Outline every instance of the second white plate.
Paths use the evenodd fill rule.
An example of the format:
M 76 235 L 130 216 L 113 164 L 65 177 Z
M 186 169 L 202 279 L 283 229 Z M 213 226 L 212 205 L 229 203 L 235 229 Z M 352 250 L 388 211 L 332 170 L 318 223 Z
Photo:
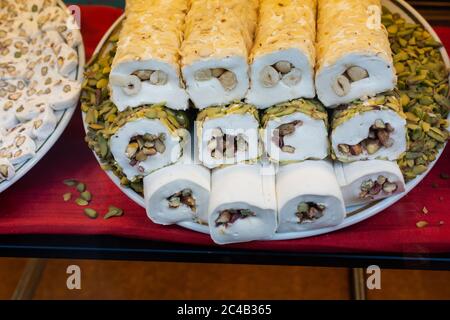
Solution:
M 443 150 L 441 150 L 438 155 L 437 159 L 431 164 L 427 172 L 406 184 L 406 191 L 401 194 L 360 206 L 347 207 L 347 216 L 342 224 L 334 227 L 325 228 L 314 230 L 286 233 L 278 233 L 270 240 L 284 240 L 304 238 L 328 233 L 348 227 L 367 219 L 373 216 L 396 203 L 423 180 L 442 154 Z M 406 21 L 421 24 L 437 41 L 441 42 L 439 38 L 427 21 L 413 8 L 403 0 L 383 0 L 382 4 L 392 12 L 400 14 Z M 119 179 L 111 172 L 107 171 L 106 173 L 115 184 L 119 188 L 132 200 L 145 209 L 144 198 L 131 189 L 122 186 Z M 202 225 L 192 222 L 183 222 L 178 224 L 187 229 L 202 233 L 209 234 L 209 230 L 207 226 Z M 123 20 L 125 16 L 121 16 L 104 36 L 96 49 L 95 53 L 100 51 L 111 34 Z M 441 52 L 445 64 L 450 70 L 450 64 L 448 55 L 444 47 Z M 87 128 L 83 116 L 83 122 L 85 126 L 85 131 Z

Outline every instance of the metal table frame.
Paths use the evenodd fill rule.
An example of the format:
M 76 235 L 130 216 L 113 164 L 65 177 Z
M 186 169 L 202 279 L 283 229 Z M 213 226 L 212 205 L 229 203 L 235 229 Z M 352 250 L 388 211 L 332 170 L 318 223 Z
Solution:
M 0 257 L 42 258 L 73 259 L 89 259 L 153 261 L 203 263 L 218 263 L 241 264 L 307 266 L 364 268 L 370 265 L 377 265 L 381 268 L 400 269 L 450 270 L 450 254 L 409 254 L 399 253 L 395 254 L 373 253 L 337 253 L 260 251 L 241 249 L 233 249 L 214 246 L 196 246 L 148 241 L 107 236 L 27 235 L 0 236 Z

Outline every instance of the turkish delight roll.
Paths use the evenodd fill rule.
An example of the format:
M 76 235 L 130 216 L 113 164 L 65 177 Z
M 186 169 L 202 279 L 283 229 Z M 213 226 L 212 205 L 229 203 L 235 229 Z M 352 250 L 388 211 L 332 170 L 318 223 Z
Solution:
M 248 56 L 253 43 L 253 36 L 256 25 L 258 0 L 243 1 L 239 0 L 192 0 L 190 9 L 186 19 L 185 39 L 181 48 L 182 60 L 182 71 L 190 98 L 199 110 L 210 106 L 227 104 L 244 98 L 248 90 L 249 85 L 248 70 Z
M 130 109 L 120 114 L 109 128 L 105 129 L 106 138 L 109 138 L 109 147 L 112 155 L 117 164 L 122 170 L 124 174 L 130 181 L 134 181 L 136 178 L 143 177 L 156 170 L 176 162 L 182 155 L 184 144 L 183 135 L 185 131 L 176 112 L 160 106 L 161 105 L 155 105 L 150 107 L 145 107 L 134 111 Z
M 300 99 L 274 106 L 266 110 L 262 118 L 262 137 L 265 146 L 265 150 L 271 161 L 284 163 L 295 161 L 302 161 L 308 159 L 325 159 L 329 154 L 328 125 L 328 115 L 324 107 L 318 102 L 311 100 L 306 100 Z
M 163 168 L 150 174 L 144 178 L 144 191 L 147 214 L 150 219 L 155 223 L 164 225 L 168 225 L 186 221 L 194 221 L 203 224 L 207 224 L 208 218 L 208 209 L 210 189 L 210 170 L 200 165 L 180 163 Z
M 280 1 L 264 0 L 260 2 L 259 19 L 255 41 L 250 58 L 251 68 L 250 78 L 251 82 L 250 89 L 247 95 L 246 101 L 260 108 L 266 108 L 278 103 L 300 98 L 311 98 L 315 97 L 314 76 L 315 54 L 316 18 L 316 0 L 286 0 Z
M 346 213 L 342 194 L 334 173 L 332 164 L 327 161 L 307 161 L 303 162 L 280 166 L 276 179 L 277 200 L 278 204 L 279 222 L 278 232 L 282 233 L 308 230 L 334 226 L 338 225 L 343 222 Z
M 209 208 L 209 226 L 212 239 L 219 244 L 225 244 L 258 240 L 269 239 L 274 236 L 277 226 L 275 183 L 275 177 L 273 167 L 264 168 L 261 164 L 248 165 L 243 164 L 232 166 L 228 166 L 224 168 L 216 169 L 212 172 L 211 189 L 211 194 Z
M 334 107 L 340 104 L 347 103 L 366 96 L 372 96 L 382 92 L 391 90 L 395 87 L 397 80 L 393 64 L 390 45 L 386 29 L 381 23 L 381 7 L 380 0 L 318 0 L 317 38 L 317 59 L 315 83 L 318 97 L 326 107 Z
M 188 96 L 184 89 L 180 76 L 179 52 L 182 39 L 185 15 L 188 5 L 188 0 L 149 1 L 143 0 L 126 0 L 126 19 L 121 30 L 116 54 L 111 67 L 110 82 L 111 98 L 120 112 L 129 107 L 134 108 L 145 104 L 166 103 L 167 107 L 178 110 L 184 110 L 188 108 Z
M 0 183 L 7 180 L 11 180 L 15 175 L 15 170 L 13 165 L 5 158 L 0 157 Z
M 383 159 L 386 160 L 396 160 L 407 150 L 407 136 L 406 119 L 401 107 L 399 100 L 394 96 L 379 96 L 365 101 L 358 101 L 345 107 L 336 110 L 333 115 L 331 136 L 332 150 L 332 154 L 335 159 L 344 162 L 349 162 L 361 160 Z
M 229 165 L 246 161 L 256 161 L 260 155 L 259 132 L 259 118 L 257 109 L 253 106 L 247 104 L 237 103 L 224 107 L 212 107 L 202 110 L 197 117 L 196 125 L 198 152 L 200 162 L 208 168 L 214 168 L 223 165 Z
M 359 161 L 351 163 L 340 163 L 336 162 L 334 165 L 335 173 L 342 191 L 345 203 L 348 206 L 357 205 L 385 198 L 394 195 L 405 192 L 405 182 L 401 171 L 397 163 L 389 161 L 377 160 L 370 160 L 368 161 Z

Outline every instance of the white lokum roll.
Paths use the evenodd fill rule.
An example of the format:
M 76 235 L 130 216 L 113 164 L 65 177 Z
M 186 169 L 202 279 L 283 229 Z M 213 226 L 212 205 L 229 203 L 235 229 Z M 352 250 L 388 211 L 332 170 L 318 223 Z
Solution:
M 331 136 L 332 152 L 333 157 L 339 161 L 346 162 L 377 159 L 388 160 L 397 160 L 407 150 L 407 136 L 406 119 L 399 101 L 395 96 L 379 96 L 362 102 L 358 101 L 335 111 L 333 115 Z
M 244 98 L 249 88 L 248 65 L 248 58 L 253 42 L 253 37 L 256 25 L 258 1 L 254 0 L 243 1 L 239 0 L 192 0 L 190 9 L 186 19 L 185 39 L 181 47 L 182 63 L 182 71 L 189 95 L 195 106 L 200 109 L 212 106 L 227 104 Z
M 214 168 L 223 165 L 227 165 L 249 161 L 254 161 L 258 159 L 261 150 L 259 142 L 259 116 L 256 108 L 246 104 L 237 103 L 226 107 L 212 107 L 202 110 L 198 115 L 196 123 L 197 139 L 199 159 L 202 164 L 209 168 Z
M 110 131 L 109 147 L 114 158 L 117 164 L 122 170 L 124 174 L 130 181 L 134 181 L 136 178 L 143 177 L 154 171 L 174 163 L 178 161 L 182 155 L 185 141 L 182 136 L 182 125 L 180 125 L 175 112 L 160 106 L 156 105 L 134 111 L 132 110 L 128 113 L 124 113 L 115 120 Z
M 251 68 L 250 78 L 251 84 L 246 98 L 247 102 L 253 104 L 259 108 L 266 108 L 279 103 L 299 98 L 311 98 L 315 97 L 314 76 L 315 54 L 316 18 L 317 0 L 285 0 L 281 1 L 264 0 L 260 1 L 259 19 L 255 41 L 250 58 Z
M 274 106 L 266 110 L 262 118 L 262 139 L 264 142 L 265 150 L 271 161 L 285 163 L 310 159 L 325 159 L 329 154 L 328 125 L 328 116 L 324 107 L 318 102 L 300 99 Z
M 334 107 L 364 97 L 371 96 L 394 89 L 397 81 L 387 32 L 381 21 L 381 5 L 380 0 L 318 0 L 317 38 L 317 58 L 315 83 L 319 100 L 327 107 Z
M 335 226 L 343 222 L 346 213 L 342 194 L 334 173 L 332 164 L 327 161 L 307 161 L 299 163 L 295 163 L 283 166 L 280 166 L 276 179 L 277 200 L 278 204 L 279 222 L 278 232 L 282 233 L 309 230 Z
M 143 0 L 128 0 L 126 7 L 126 17 L 120 35 L 117 51 L 112 64 L 112 70 L 110 74 L 111 99 L 121 112 L 128 107 L 136 107 L 147 104 L 164 103 L 170 108 L 180 110 L 188 109 L 188 96 L 184 89 L 180 76 L 179 52 L 183 33 L 184 19 L 188 6 L 188 0 L 149 1 Z
M 213 170 L 212 175 L 211 194 L 209 208 L 209 226 L 212 239 L 219 244 L 225 244 L 270 239 L 274 236 L 277 226 L 275 183 L 275 178 L 273 166 L 264 167 L 259 164 L 250 165 L 244 164 L 239 165 L 231 166 Z
M 144 178 L 144 191 L 146 208 L 148 217 L 155 223 L 165 225 L 175 224 L 180 222 L 191 221 L 203 224 L 207 224 L 208 220 L 208 206 L 209 202 L 211 178 L 209 170 L 201 165 L 180 163 L 172 165 L 161 169 L 150 174 Z
M 334 167 L 338 182 L 341 188 L 346 206 L 358 205 L 377 200 L 405 192 L 405 182 L 401 171 L 397 163 L 389 161 L 377 160 L 370 160 L 368 161 L 360 161 L 349 163 L 343 163 L 335 162 Z

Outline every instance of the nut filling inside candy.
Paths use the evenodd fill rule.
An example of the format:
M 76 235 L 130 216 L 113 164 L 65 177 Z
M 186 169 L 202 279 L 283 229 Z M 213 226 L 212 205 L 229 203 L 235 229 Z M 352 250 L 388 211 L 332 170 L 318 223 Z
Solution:
M 290 62 L 286 61 L 280 61 L 272 65 L 267 66 L 262 69 L 260 73 L 260 82 L 264 87 L 269 88 L 276 86 L 280 81 L 289 86 L 293 86 L 297 85 L 300 81 L 302 76 L 301 71 L 293 66 Z
M 220 128 L 215 128 L 213 134 L 213 138 L 209 141 L 208 145 L 208 149 L 211 153 L 212 157 L 217 159 L 230 158 L 234 158 L 237 152 L 244 152 L 248 150 L 249 146 L 245 136 L 241 134 L 235 135 L 224 134 Z
M 290 136 L 294 134 L 297 128 L 303 125 L 303 122 L 300 120 L 296 120 L 289 123 L 283 124 L 278 127 L 274 130 L 274 134 L 272 138 L 273 143 L 277 145 L 283 152 L 290 153 L 295 153 L 296 149 L 296 148 L 290 145 L 286 145 L 284 139 L 286 136 Z
M 368 137 L 359 143 L 355 145 L 341 144 L 338 145 L 338 151 L 346 155 L 357 156 L 365 152 L 370 155 L 374 154 L 378 151 L 383 147 L 388 148 L 392 147 L 394 143 L 393 139 L 389 137 L 391 133 L 394 132 L 394 128 L 388 123 L 385 123 L 379 119 L 370 127 Z
M 120 86 L 125 94 L 129 96 L 133 96 L 138 94 L 141 90 L 142 86 L 142 82 L 148 82 L 153 85 L 160 85 L 158 86 L 166 85 L 168 81 L 168 74 L 160 70 L 138 70 L 127 76 L 117 75 L 111 76 L 110 80 L 113 85 Z
M 342 97 L 347 95 L 350 91 L 351 87 L 351 83 L 359 81 L 369 77 L 369 75 L 366 69 L 357 66 L 353 66 L 348 68 L 344 73 L 337 77 L 335 81 L 332 85 L 333 90 L 338 96 Z
M 168 80 L 168 74 L 160 70 L 139 70 L 132 73 L 132 75 L 138 77 L 142 82 L 147 81 L 151 83 L 149 84 L 156 85 L 163 85 L 167 84 Z
M 237 78 L 235 74 L 231 71 L 221 68 L 214 68 L 210 69 L 203 69 L 196 71 L 194 77 L 196 81 L 206 81 L 210 80 L 214 78 L 218 79 L 218 80 L 226 91 L 230 91 L 234 89 L 237 85 Z
M 372 198 L 375 196 L 381 194 L 379 193 L 391 194 L 397 190 L 398 188 L 397 184 L 389 181 L 386 177 L 380 175 L 375 181 L 371 179 L 363 181 L 360 187 L 361 193 L 360 191 L 359 198 L 362 199 Z
M 324 212 L 326 208 L 325 205 L 314 203 L 316 202 L 301 202 L 297 207 L 297 211 L 295 214 L 298 218 L 299 219 L 298 223 L 300 224 L 305 223 L 309 223 L 319 219 L 324 216 Z
M 146 161 L 150 157 L 157 155 L 158 153 L 161 154 L 165 152 L 166 148 L 164 141 L 165 141 L 165 133 L 158 134 L 160 135 L 149 134 L 134 136 L 130 141 L 125 151 L 127 156 L 130 160 L 130 165 L 134 167 L 140 163 Z
M 215 221 L 215 223 L 216 227 L 223 226 L 228 227 L 235 222 L 240 219 L 245 219 L 247 218 L 256 216 L 256 214 L 250 210 L 246 209 L 232 209 L 228 210 L 221 211 L 218 217 Z
M 196 212 L 196 201 L 193 195 L 193 193 L 191 189 L 183 189 L 183 190 L 179 192 L 174 194 L 168 198 L 167 199 L 169 208 L 173 209 L 177 209 L 181 206 L 186 206 L 190 208 L 192 212 Z

